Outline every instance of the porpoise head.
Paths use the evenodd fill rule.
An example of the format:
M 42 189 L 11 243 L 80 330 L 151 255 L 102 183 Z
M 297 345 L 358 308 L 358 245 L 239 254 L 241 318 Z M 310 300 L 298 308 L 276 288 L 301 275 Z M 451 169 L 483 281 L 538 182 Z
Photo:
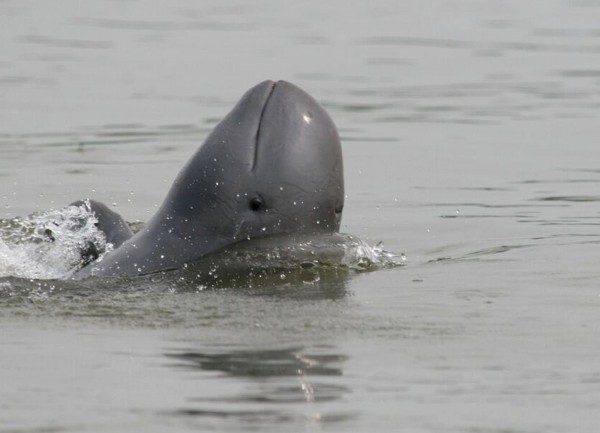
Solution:
M 155 272 L 179 267 L 232 244 L 261 236 L 299 232 L 314 234 L 335 232 L 339 230 L 344 198 L 343 167 L 340 141 L 335 125 L 325 110 L 308 94 L 293 84 L 283 81 L 265 81 L 249 90 L 226 117 L 217 125 L 178 175 L 159 210 L 142 230 L 99 262 L 92 265 L 91 275 L 134 275 Z

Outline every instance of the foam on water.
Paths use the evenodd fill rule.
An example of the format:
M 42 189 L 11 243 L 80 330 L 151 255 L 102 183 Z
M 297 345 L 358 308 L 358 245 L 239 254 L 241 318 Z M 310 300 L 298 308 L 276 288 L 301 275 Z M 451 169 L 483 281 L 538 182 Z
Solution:
M 59 209 L 34 214 L 27 217 L 0 221 L 0 277 L 13 277 L 29 279 L 61 279 L 69 277 L 72 273 L 84 266 L 92 259 L 112 250 L 112 244 L 108 243 L 104 234 L 96 227 L 97 219 L 91 209 L 89 201 L 79 206 L 69 206 Z
M 101 260 L 104 254 L 112 250 L 114 245 L 106 241 L 104 233 L 97 228 L 98 220 L 91 209 L 89 201 L 79 206 L 72 206 L 31 215 L 27 217 L 0 221 L 0 277 L 13 277 L 25 279 L 64 279 L 94 260 Z M 345 234 L 316 236 L 279 236 L 262 238 L 234 246 L 214 255 L 207 261 L 210 268 L 217 264 L 222 271 L 237 270 L 238 264 L 242 264 L 247 270 L 258 269 L 288 269 L 312 267 L 321 268 L 339 267 L 359 271 L 370 270 L 402 264 L 403 255 L 398 262 L 395 255 L 385 251 L 380 243 L 374 246 L 354 236 Z

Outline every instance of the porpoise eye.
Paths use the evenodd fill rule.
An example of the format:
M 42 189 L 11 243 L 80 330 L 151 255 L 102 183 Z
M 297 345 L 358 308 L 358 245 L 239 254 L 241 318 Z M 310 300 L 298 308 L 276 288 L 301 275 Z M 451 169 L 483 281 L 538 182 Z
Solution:
M 250 209 L 254 211 L 257 211 L 263 207 L 263 201 L 261 197 L 260 196 L 256 196 L 251 199 L 249 203 Z

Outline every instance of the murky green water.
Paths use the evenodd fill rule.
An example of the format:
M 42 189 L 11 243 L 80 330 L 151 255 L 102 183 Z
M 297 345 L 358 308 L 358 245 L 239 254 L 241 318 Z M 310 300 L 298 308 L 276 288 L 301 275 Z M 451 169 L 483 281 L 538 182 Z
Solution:
M 253 431 L 592 432 L 600 422 L 600 278 L 599 263 L 600 5 L 598 1 L 555 1 L 313 2 L 235 2 L 65 1 L 42 2 L 0 0 L 0 219 L 62 206 L 85 196 L 111 203 L 131 222 L 149 220 L 177 172 L 208 132 L 247 88 L 267 78 L 292 80 L 321 101 L 338 125 L 343 142 L 347 197 L 342 230 L 407 256 L 407 266 L 366 273 L 333 273 L 241 287 L 206 288 L 170 277 L 73 283 L 0 278 L 0 430 L 12 432 Z

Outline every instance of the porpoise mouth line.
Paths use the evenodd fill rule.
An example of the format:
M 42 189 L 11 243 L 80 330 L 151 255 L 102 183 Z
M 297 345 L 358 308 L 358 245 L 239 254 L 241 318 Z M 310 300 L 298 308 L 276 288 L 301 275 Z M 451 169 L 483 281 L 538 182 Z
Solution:
M 252 164 L 251 171 L 254 171 L 257 162 L 258 154 L 258 150 L 260 138 L 260 133 L 264 115 L 268 104 L 270 99 L 274 92 L 276 86 L 278 82 L 271 82 L 271 87 L 268 94 L 266 98 L 259 117 L 255 138 L 254 155 Z

